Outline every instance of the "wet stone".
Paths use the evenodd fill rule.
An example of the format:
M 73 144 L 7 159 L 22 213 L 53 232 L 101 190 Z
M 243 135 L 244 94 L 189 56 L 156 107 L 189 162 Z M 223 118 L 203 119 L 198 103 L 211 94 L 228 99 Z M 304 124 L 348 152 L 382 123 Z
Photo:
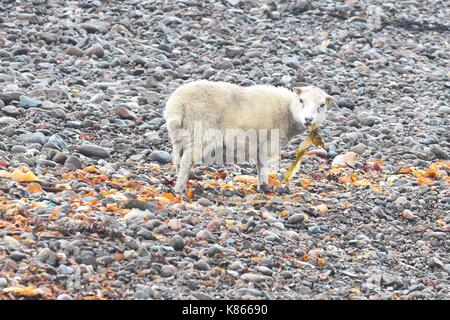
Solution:
M 20 106 L 23 108 L 33 108 L 40 107 L 42 106 L 42 102 L 39 100 L 23 95 L 21 96 L 20 97 Z
M 101 146 L 93 144 L 84 144 L 77 147 L 78 152 L 88 157 L 99 158 L 108 158 L 109 156 L 109 152 Z

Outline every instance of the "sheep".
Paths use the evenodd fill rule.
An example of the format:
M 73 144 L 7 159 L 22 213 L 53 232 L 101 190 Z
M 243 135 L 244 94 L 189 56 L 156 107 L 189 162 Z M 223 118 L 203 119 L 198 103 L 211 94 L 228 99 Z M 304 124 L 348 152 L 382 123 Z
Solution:
M 173 146 L 173 160 L 177 173 L 175 192 L 182 193 L 185 189 L 191 167 L 195 163 L 203 163 L 214 160 L 219 163 L 226 157 L 227 161 L 243 161 L 252 159 L 256 160 L 259 190 L 264 183 L 268 183 L 268 173 L 270 161 L 279 150 L 279 145 L 284 146 L 295 136 L 304 132 L 311 125 L 318 125 L 324 120 L 327 106 L 335 99 L 316 86 L 295 87 L 291 90 L 267 85 L 259 85 L 244 87 L 229 83 L 201 80 L 185 84 L 176 89 L 167 101 L 164 113 L 168 134 Z

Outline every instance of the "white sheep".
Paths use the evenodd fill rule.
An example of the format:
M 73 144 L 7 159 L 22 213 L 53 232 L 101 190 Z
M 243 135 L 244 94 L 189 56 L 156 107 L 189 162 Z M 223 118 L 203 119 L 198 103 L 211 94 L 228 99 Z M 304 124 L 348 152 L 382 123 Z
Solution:
M 190 169 L 194 163 L 216 162 L 220 163 L 225 157 L 227 162 L 240 162 L 252 159 L 256 160 L 259 186 L 268 182 L 268 171 L 271 157 L 279 153 L 279 145 L 284 146 L 295 136 L 306 131 L 307 127 L 313 124 L 319 125 L 325 118 L 326 108 L 334 99 L 322 90 L 314 86 L 296 87 L 291 91 L 284 88 L 262 85 L 244 87 L 227 83 L 202 80 L 193 82 L 180 86 L 168 99 L 164 113 L 169 136 L 173 145 L 173 159 L 177 172 L 176 192 L 182 192 L 185 188 Z

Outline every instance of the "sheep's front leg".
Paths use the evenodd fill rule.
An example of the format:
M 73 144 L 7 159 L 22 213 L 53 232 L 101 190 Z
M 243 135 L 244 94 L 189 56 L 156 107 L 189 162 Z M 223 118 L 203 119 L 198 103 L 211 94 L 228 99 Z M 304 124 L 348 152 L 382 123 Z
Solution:
M 260 159 L 262 160 L 258 160 L 256 165 L 257 169 L 258 179 L 258 191 L 261 191 L 261 186 L 264 184 L 268 185 L 268 178 L 269 166 L 269 162 L 266 160 Z
M 188 181 L 189 177 L 190 170 L 192 166 L 193 162 L 192 157 L 192 153 L 190 148 L 183 149 L 183 153 L 180 160 L 179 167 L 176 184 L 174 189 L 176 193 L 181 193 L 185 190 L 187 181 Z

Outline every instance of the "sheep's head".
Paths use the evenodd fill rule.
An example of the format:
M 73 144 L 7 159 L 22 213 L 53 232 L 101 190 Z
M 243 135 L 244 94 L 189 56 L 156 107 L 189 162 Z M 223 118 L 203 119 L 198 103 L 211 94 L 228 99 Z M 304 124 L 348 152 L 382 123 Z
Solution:
M 305 86 L 303 87 L 294 87 L 293 91 L 296 95 L 296 99 L 291 106 L 291 111 L 295 119 L 306 128 L 313 125 L 319 126 L 325 118 L 328 106 L 332 104 L 335 99 L 319 88 L 314 86 Z

